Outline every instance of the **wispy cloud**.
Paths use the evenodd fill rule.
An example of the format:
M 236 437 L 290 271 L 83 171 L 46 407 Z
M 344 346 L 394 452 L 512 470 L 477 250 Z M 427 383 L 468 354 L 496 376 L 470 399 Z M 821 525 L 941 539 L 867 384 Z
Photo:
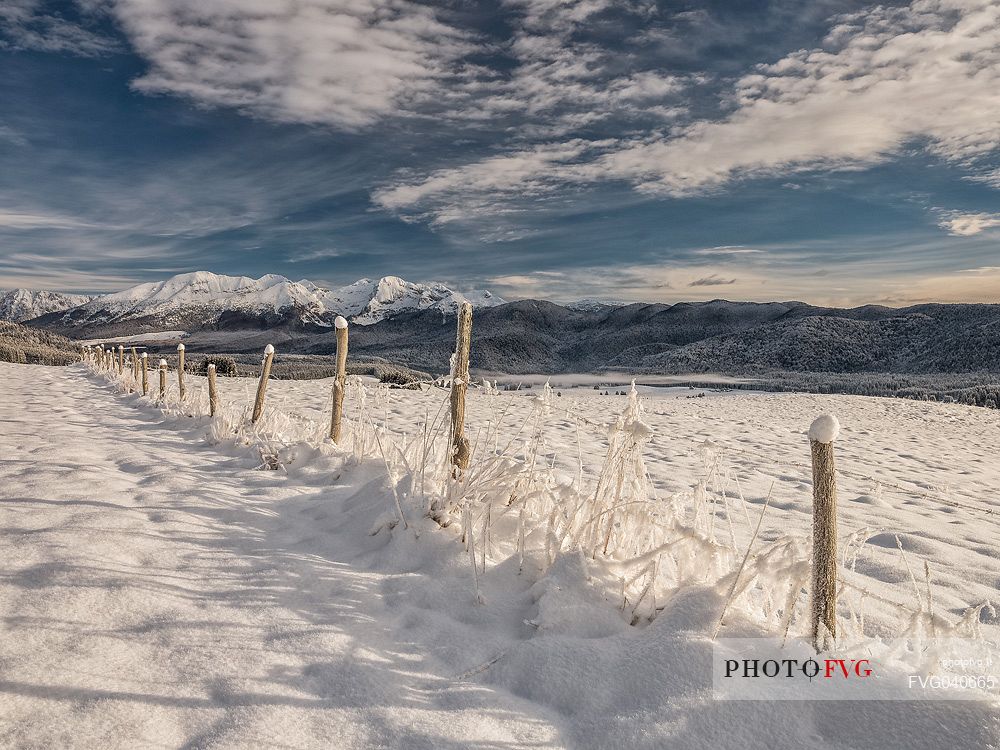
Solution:
M 741 246 L 719 246 L 710 248 L 702 248 L 692 251 L 692 254 L 697 255 L 713 256 L 720 255 L 724 256 L 745 255 L 761 255 L 766 253 L 763 250 Z
M 53 213 L 39 212 L 30 212 L 14 210 L 7 210 L 0 208 L 0 229 L 20 230 L 41 229 L 66 229 L 87 227 L 92 225 L 82 220 Z
M 72 54 L 87 57 L 96 57 L 121 50 L 116 40 L 90 27 L 92 20 L 87 11 L 92 8 L 88 3 L 81 3 L 80 19 L 76 22 L 66 18 L 65 14 L 56 10 L 53 5 L 43 0 L 4 0 L 0 5 L 0 49 L 31 50 Z
M 951 213 L 939 222 L 940 227 L 946 229 L 950 235 L 966 237 L 975 235 L 992 228 L 1000 227 L 1000 213 Z
M 689 287 L 702 287 L 719 286 L 732 285 L 737 283 L 737 279 L 726 279 L 714 274 L 709 276 L 703 277 L 690 282 L 686 285 Z
M 442 169 L 423 179 L 412 182 L 401 181 L 376 190 L 372 200 L 378 205 L 411 218 L 424 219 L 436 224 L 443 224 L 478 215 L 494 215 L 508 212 L 512 208 L 495 199 L 515 193 L 521 198 L 545 196 L 562 184 L 586 180 L 586 172 L 593 169 L 585 159 L 595 149 L 605 147 L 611 142 L 596 143 L 578 139 L 558 144 L 528 148 L 514 154 L 499 156 L 453 169 Z
M 309 262 L 340 257 L 344 255 L 344 251 L 334 248 L 321 248 L 317 249 L 295 251 L 289 255 L 288 261 L 294 263 Z

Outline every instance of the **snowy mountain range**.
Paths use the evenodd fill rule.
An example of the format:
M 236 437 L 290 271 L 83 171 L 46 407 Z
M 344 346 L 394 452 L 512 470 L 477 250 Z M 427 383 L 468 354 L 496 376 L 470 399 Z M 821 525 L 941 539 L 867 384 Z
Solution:
M 128 326 L 130 334 L 139 330 L 264 328 L 284 325 L 295 327 L 329 327 L 339 314 L 359 325 L 369 325 L 408 311 L 437 310 L 445 314 L 453 314 L 461 303 L 468 301 L 480 308 L 503 304 L 504 300 L 483 289 L 462 294 L 440 283 L 416 284 L 391 275 L 377 280 L 362 279 L 344 287 L 331 289 L 307 280 L 293 281 L 279 275 L 265 275 L 258 279 L 228 276 L 200 271 L 174 276 L 164 281 L 140 284 L 122 291 L 97 297 L 69 309 L 43 316 L 38 322 L 43 325 L 67 331 L 104 331 Z
M 49 291 L 18 288 L 10 291 L 0 292 L 0 320 L 15 322 L 20 322 L 35 318 L 50 313 L 62 311 L 84 304 L 93 298 L 89 296 L 67 294 Z

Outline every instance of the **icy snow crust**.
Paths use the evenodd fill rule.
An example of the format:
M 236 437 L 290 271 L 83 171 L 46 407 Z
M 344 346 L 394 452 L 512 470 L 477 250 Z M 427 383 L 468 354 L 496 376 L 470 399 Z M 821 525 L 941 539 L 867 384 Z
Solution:
M 331 381 L 272 381 L 264 417 L 252 431 L 245 423 L 255 380 L 220 377 L 221 417 L 209 422 L 205 379 L 188 374 L 188 403 L 178 405 L 173 371 L 165 407 L 121 390 L 129 381 L 69 368 L 1 364 L 0 445 L 0 747 L 677 748 L 992 747 L 1000 737 L 997 706 L 986 702 L 748 703 L 714 701 L 711 694 L 710 639 L 766 496 L 771 495 L 748 575 L 728 607 L 722 637 L 772 635 L 783 626 L 779 583 L 804 574 L 811 511 L 807 429 L 818 414 L 836 413 L 845 426 L 835 445 L 840 476 L 840 518 L 846 582 L 869 592 L 864 604 L 854 587 L 843 593 L 842 630 L 878 658 L 889 660 L 879 638 L 920 635 L 932 620 L 908 572 L 928 563 L 936 628 L 957 629 L 969 607 L 995 596 L 1000 575 L 998 517 L 949 503 L 995 509 L 997 413 L 986 409 L 863 397 L 744 393 L 698 395 L 688 389 L 641 389 L 635 397 L 599 395 L 591 390 L 470 391 L 468 429 L 476 448 L 464 506 L 448 506 L 452 524 L 443 529 L 422 512 L 445 453 L 418 462 L 448 397 L 446 390 L 394 391 L 352 378 L 347 388 L 344 446 L 321 442 L 329 421 Z M 658 531 L 646 516 L 617 511 L 618 530 L 605 542 L 606 524 L 577 528 L 578 548 L 561 541 L 560 517 L 534 519 L 540 503 L 575 503 L 580 485 L 599 496 L 602 475 L 613 496 L 641 491 L 661 509 Z M 982 608 L 966 624 L 968 633 L 996 641 L 996 615 Z M 854 633 L 850 607 L 865 615 L 863 635 Z M 802 617 L 791 618 L 790 638 L 803 633 Z M 671 551 L 647 552 L 666 537 Z

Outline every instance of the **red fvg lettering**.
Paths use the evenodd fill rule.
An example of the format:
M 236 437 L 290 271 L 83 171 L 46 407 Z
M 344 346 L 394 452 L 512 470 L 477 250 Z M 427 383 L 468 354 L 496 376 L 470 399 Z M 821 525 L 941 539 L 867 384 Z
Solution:
M 869 660 L 865 659 L 859 660 L 825 659 L 825 677 L 830 678 L 836 676 L 838 667 L 844 678 L 848 678 L 854 675 L 858 677 L 866 677 L 871 675 L 872 671 L 868 666 Z

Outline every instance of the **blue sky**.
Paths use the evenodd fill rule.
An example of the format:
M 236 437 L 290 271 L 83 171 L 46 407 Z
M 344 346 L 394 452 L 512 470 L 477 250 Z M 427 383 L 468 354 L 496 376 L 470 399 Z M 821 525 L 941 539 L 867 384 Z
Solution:
M 0 14 L 0 285 L 101 292 L 194 269 L 254 277 L 268 272 L 336 284 L 388 274 L 493 290 L 505 296 L 669 301 L 703 299 L 800 300 L 828 304 L 999 301 L 1000 269 L 1000 9 L 993 0 L 927 0 L 878 6 L 846 0 L 655 3 L 644 0 L 514 0 L 435 2 L 404 0 L 3 0 Z

